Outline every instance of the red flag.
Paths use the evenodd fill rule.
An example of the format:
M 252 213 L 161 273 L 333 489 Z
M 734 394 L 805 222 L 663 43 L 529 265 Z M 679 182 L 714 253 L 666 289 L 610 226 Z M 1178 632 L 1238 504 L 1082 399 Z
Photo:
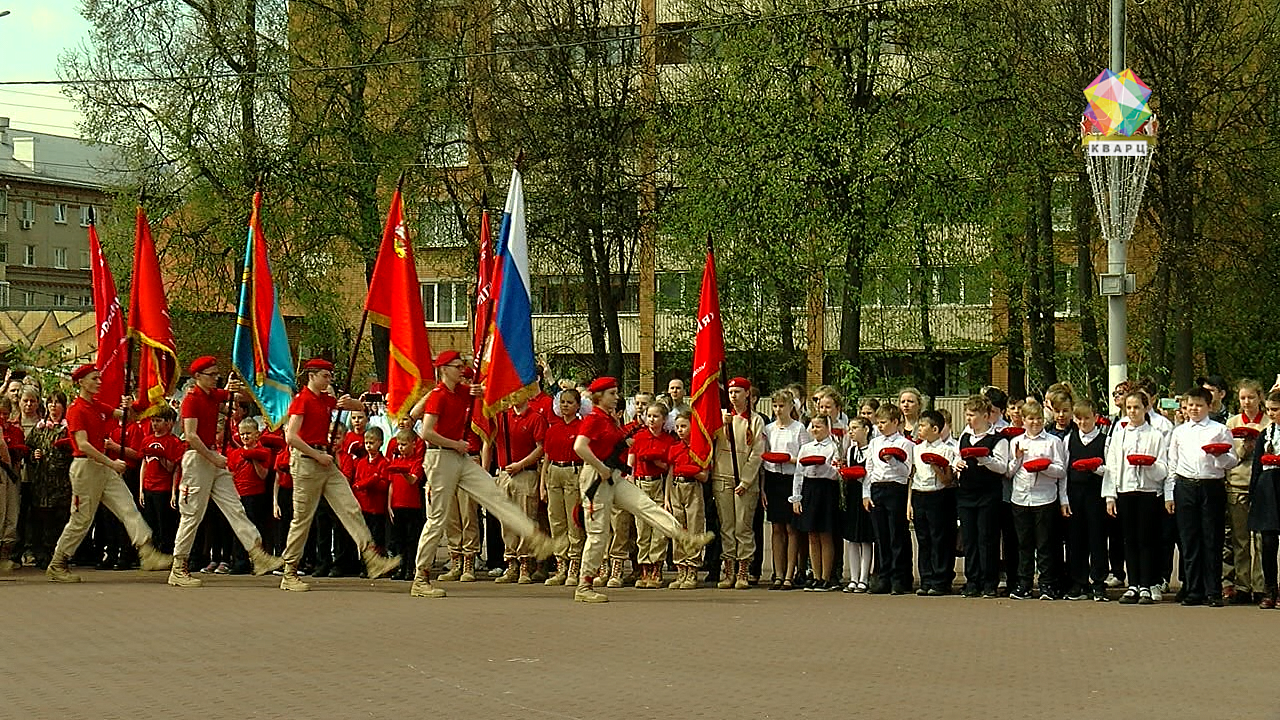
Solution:
M 392 198 L 381 246 L 369 287 L 365 308 L 371 321 L 388 328 L 390 336 L 386 398 L 387 414 L 397 421 L 426 393 L 434 378 L 433 360 L 425 325 L 418 274 L 411 245 L 404 222 L 401 194 L 398 186 Z
M 712 459 L 713 439 L 723 424 L 721 397 L 722 371 L 725 356 L 723 332 L 713 252 L 709 250 L 703 275 L 697 320 L 690 399 L 692 414 L 692 424 L 690 440 L 690 456 L 702 467 L 707 467 Z
M 473 340 L 473 369 L 476 382 L 483 382 L 482 367 L 482 356 L 486 337 L 491 333 L 492 319 L 492 266 L 493 262 L 489 212 L 485 209 L 482 213 L 479 241 L 476 300 L 474 320 L 475 324 Z M 493 425 L 490 418 L 483 413 L 484 403 L 483 397 L 476 397 L 473 402 L 471 429 L 484 441 L 492 441 L 494 436 Z
M 106 263 L 98 237 L 95 224 L 91 221 L 88 228 L 92 281 L 92 291 L 95 310 L 97 331 L 97 353 L 96 364 L 101 374 L 102 383 L 98 396 L 100 401 L 113 406 L 118 405 L 125 391 L 125 370 L 128 352 L 126 327 L 113 276 Z
M 140 359 L 138 379 L 139 406 L 146 405 L 139 416 L 144 418 L 154 414 L 167 404 L 167 396 L 173 391 L 178 375 L 177 352 L 155 247 L 144 210 L 140 206 L 136 212 L 134 257 L 128 330 L 140 345 Z

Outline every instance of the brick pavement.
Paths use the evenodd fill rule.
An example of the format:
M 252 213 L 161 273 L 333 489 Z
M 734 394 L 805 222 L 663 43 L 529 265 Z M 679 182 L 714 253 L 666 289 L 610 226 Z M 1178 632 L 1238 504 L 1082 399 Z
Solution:
M 443 583 L 452 596 L 440 601 L 411 599 L 406 582 L 319 579 L 309 594 L 281 593 L 272 578 L 206 576 L 206 588 L 187 591 L 166 587 L 163 573 L 85 572 L 83 585 L 53 585 L 31 569 L 0 580 L 8 620 L 0 669 L 8 687 L 0 701 L 0 718 L 603 718 L 795 718 L 822 717 L 1019 718 L 1033 717 L 1280 718 L 1280 694 L 1275 689 L 1275 647 L 1280 638 L 1280 612 L 1238 606 L 1221 609 L 1055 602 L 742 591 L 613 590 L 611 604 L 574 605 L 568 588 Z

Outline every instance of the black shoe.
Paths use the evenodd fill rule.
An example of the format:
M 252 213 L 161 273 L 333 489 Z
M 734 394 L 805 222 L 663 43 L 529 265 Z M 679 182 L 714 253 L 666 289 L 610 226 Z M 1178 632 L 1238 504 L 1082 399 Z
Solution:
M 874 594 L 881 595 L 890 593 L 890 585 L 886 582 L 878 578 L 873 578 L 869 585 L 868 590 L 869 594 Z
M 1009 592 L 1009 598 L 1016 600 L 1028 600 L 1033 598 L 1033 594 L 1029 588 L 1015 588 Z
M 314 570 L 311 572 L 312 577 L 328 577 L 333 568 L 332 564 L 322 563 L 315 566 Z
M 1253 593 L 1246 591 L 1241 591 L 1237 590 L 1232 596 L 1230 600 L 1230 604 L 1235 605 L 1248 605 L 1255 604 L 1253 600 Z
M 770 585 L 769 590 L 778 590 L 782 589 L 783 585 L 783 581 L 780 579 L 775 577 Z
M 1207 597 L 1204 604 L 1209 607 L 1214 607 L 1219 608 L 1224 606 L 1223 597 L 1216 595 L 1212 595 Z
M 890 592 L 891 595 L 899 596 L 908 594 L 910 592 L 910 588 L 905 586 L 899 585 L 892 585 Z
M 978 588 L 974 587 L 966 587 L 962 590 L 962 596 L 966 598 L 978 598 L 982 597 L 982 592 Z
M 1109 599 L 1106 593 L 1105 588 L 1101 589 L 1094 589 L 1092 595 L 1092 599 L 1096 602 L 1108 602 Z
M 1188 607 L 1205 605 L 1205 599 L 1197 596 L 1193 596 L 1189 594 L 1181 600 L 1180 605 Z
M 932 597 L 939 597 L 948 595 L 950 593 L 939 588 L 935 587 L 927 589 L 926 595 Z
M 1057 599 L 1056 593 L 1050 588 L 1045 588 L 1041 587 L 1038 598 L 1043 601 L 1051 601 Z
M 1089 599 L 1090 595 L 1082 589 L 1078 587 L 1074 587 L 1066 593 L 1066 600 L 1071 601 L 1081 601 Z
M 347 574 L 341 567 L 335 566 L 329 571 L 328 577 L 333 578 L 339 578 L 346 577 Z
M 915 594 L 922 597 L 927 596 L 929 592 L 925 587 L 922 586 L 916 590 Z
M 1119 604 L 1138 604 L 1140 597 L 1138 588 L 1134 587 L 1130 587 L 1122 594 L 1119 600 Z
M 1174 600 L 1178 602 L 1184 601 L 1188 597 L 1189 591 L 1184 584 L 1178 591 L 1175 595 Z

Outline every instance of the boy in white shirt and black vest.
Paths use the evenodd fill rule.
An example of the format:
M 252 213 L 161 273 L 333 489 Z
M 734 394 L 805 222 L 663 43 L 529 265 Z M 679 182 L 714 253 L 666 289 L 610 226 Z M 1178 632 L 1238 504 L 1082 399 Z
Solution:
M 1009 441 L 989 424 L 992 406 L 985 396 L 975 395 L 966 400 L 964 413 L 966 426 L 959 439 L 959 452 L 964 465 L 959 474 L 956 493 L 960 529 L 964 551 L 966 583 L 963 592 L 965 597 L 997 597 L 1000 551 L 999 514 L 1003 506 L 1003 485 L 1009 462 Z
M 1013 478 L 1011 500 L 1019 547 L 1019 585 L 1010 591 L 1010 597 L 1019 600 L 1032 598 L 1031 584 L 1037 569 L 1040 576 L 1040 600 L 1055 599 L 1054 579 L 1057 575 L 1056 560 L 1059 555 L 1053 546 L 1053 524 L 1059 512 L 1070 515 L 1066 481 L 1066 451 L 1060 439 L 1045 432 L 1045 412 L 1039 402 L 1029 401 L 1023 405 L 1022 414 L 1026 432 L 1011 442 Z
M 1167 510 L 1176 516 L 1185 564 L 1183 605 L 1222 607 L 1222 574 L 1226 500 L 1225 473 L 1238 464 L 1230 432 L 1225 425 L 1210 418 L 1211 392 L 1203 387 L 1194 387 L 1185 394 L 1188 420 L 1174 429 L 1169 442 L 1168 463 L 1174 478 L 1174 499 L 1167 504 Z
M 908 485 L 912 472 L 911 459 L 915 444 L 901 434 L 902 414 L 897 406 L 883 405 L 876 412 L 876 424 L 881 434 L 870 442 L 867 449 L 867 472 L 863 492 L 863 506 L 871 515 L 875 539 L 876 575 L 870 588 L 871 593 L 902 595 L 910 592 L 913 584 L 912 550 L 907 517 Z
M 939 411 L 929 410 L 920 414 L 916 427 L 916 436 L 922 442 L 914 447 L 914 473 L 909 490 L 908 519 L 914 523 L 919 551 L 918 566 L 921 582 L 916 594 L 924 596 L 943 596 L 951 593 L 954 576 L 955 538 L 957 514 L 954 483 L 960 460 L 958 452 L 941 434 L 946 421 Z
M 1066 599 L 1106 601 L 1106 580 L 1108 569 L 1106 504 L 1102 496 L 1102 478 L 1105 472 L 1104 452 L 1107 438 L 1099 427 L 1094 405 L 1086 399 L 1078 400 L 1073 409 L 1075 429 L 1065 437 L 1068 466 L 1066 478 L 1070 511 L 1067 521 L 1066 554 L 1068 566 L 1066 576 L 1068 583 Z

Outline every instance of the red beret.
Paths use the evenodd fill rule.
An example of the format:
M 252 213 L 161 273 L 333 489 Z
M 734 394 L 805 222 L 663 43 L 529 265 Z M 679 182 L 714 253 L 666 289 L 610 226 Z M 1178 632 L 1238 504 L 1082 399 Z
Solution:
M 730 388 L 740 388 L 746 390 L 751 390 L 751 384 L 749 380 L 743 377 L 734 377 L 729 381 L 728 386 Z
M 1040 472 L 1049 468 L 1052 463 L 1050 459 L 1045 457 L 1040 457 L 1036 458 L 1030 459 L 1023 463 L 1023 469 L 1029 472 Z
M 446 366 L 456 361 L 461 359 L 460 353 L 458 351 L 450 349 L 442 352 L 437 356 L 434 362 L 434 366 L 438 368 Z
M 588 387 L 589 392 L 594 393 L 603 392 L 610 389 L 615 389 L 620 387 L 616 378 L 606 376 L 598 378 L 591 383 Z
M 89 374 L 98 370 L 95 364 L 83 364 L 75 369 L 71 375 L 72 382 L 77 382 L 89 375 Z
M 325 371 L 323 370 L 333 371 L 334 367 L 333 363 L 322 358 L 312 358 L 305 363 L 302 367 L 303 370 Z
M 189 368 L 189 372 L 193 375 L 204 371 L 216 365 L 217 361 L 215 357 L 210 355 L 206 355 L 193 360 Z

